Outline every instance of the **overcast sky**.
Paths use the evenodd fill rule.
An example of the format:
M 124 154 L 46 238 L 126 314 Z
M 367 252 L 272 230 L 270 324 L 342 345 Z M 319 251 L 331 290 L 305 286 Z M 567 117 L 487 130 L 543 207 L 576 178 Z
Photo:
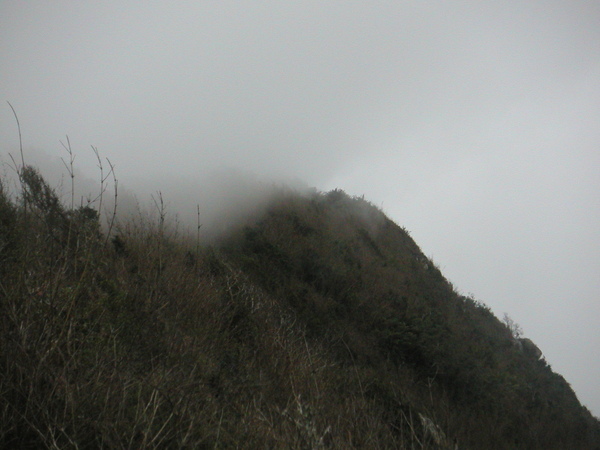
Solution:
M 488 304 L 500 319 L 506 311 L 542 349 L 548 362 L 571 383 L 583 404 L 600 417 L 600 241 L 600 2 L 575 0 L 433 1 L 258 1 L 33 1 L 3 0 L 0 5 L 0 157 L 18 150 L 18 135 L 8 100 L 19 113 L 26 152 L 44 151 L 53 158 L 65 155 L 59 143 L 68 134 L 80 168 L 94 176 L 92 144 L 116 165 L 120 183 L 148 187 L 152 192 L 179 181 L 190 183 L 217 169 L 244 171 L 262 179 L 300 180 L 320 190 L 340 188 L 370 200 L 406 229 L 458 290 Z

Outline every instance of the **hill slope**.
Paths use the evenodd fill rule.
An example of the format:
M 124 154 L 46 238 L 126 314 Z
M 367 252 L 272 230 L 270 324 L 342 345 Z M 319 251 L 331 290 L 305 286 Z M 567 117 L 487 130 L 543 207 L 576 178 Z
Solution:
M 0 445 L 4 447 L 345 448 L 592 448 L 600 444 L 600 424 L 579 402 L 568 383 L 522 342 L 481 303 L 456 293 L 437 268 L 423 254 L 407 233 L 366 201 L 338 192 L 305 194 L 281 191 L 259 217 L 245 222 L 209 247 L 168 227 L 162 215 L 121 224 L 109 240 L 100 231 L 97 213 L 89 207 L 68 210 L 33 168 L 22 169 L 23 190 L 17 199 L 0 190 Z

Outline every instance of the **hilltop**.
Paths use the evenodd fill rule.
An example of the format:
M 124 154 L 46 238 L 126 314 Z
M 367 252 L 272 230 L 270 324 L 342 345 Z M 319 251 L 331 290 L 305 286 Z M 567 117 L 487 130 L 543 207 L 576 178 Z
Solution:
M 212 243 L 202 243 L 196 233 L 185 234 L 170 225 L 157 201 L 158 215 L 115 222 L 104 232 L 94 203 L 78 208 L 65 206 L 35 168 L 20 168 L 21 192 L 0 189 L 0 447 L 95 448 L 475 448 L 600 448 L 600 423 L 580 403 L 567 381 L 550 367 L 530 341 L 518 339 L 510 325 L 499 320 L 484 303 L 458 293 L 405 230 L 363 198 L 350 197 L 342 191 L 302 193 L 280 188 L 260 213 L 237 224 Z

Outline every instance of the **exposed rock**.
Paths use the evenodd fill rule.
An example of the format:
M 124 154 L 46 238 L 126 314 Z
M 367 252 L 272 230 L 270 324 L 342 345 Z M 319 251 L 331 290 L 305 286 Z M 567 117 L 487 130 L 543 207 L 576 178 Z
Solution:
M 520 344 L 519 346 L 520 350 L 526 355 L 532 357 L 539 360 L 542 356 L 542 352 L 532 340 L 528 338 L 521 338 L 516 341 Z

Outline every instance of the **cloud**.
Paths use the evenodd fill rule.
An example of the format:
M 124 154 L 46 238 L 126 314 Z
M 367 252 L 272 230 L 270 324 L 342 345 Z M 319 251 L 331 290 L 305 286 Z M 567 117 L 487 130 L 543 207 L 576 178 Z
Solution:
M 219 180 L 237 180 L 240 171 L 262 180 L 299 179 L 320 189 L 340 187 L 380 204 L 396 221 L 410 229 L 419 244 L 438 261 L 455 285 L 489 304 L 499 316 L 507 311 L 539 345 L 555 368 L 565 375 L 589 407 L 599 416 L 600 399 L 589 373 L 600 378 L 600 366 L 589 361 L 600 339 L 591 320 L 600 289 L 595 280 L 600 264 L 595 235 L 600 213 L 596 198 L 600 188 L 596 170 L 600 162 L 600 7 L 596 2 L 553 0 L 522 2 L 283 2 L 276 1 L 175 3 L 151 1 L 136 5 L 112 1 L 96 4 L 61 1 L 26 4 L 5 1 L 0 7 L 1 98 L 12 102 L 19 114 L 26 146 L 61 155 L 60 140 L 69 135 L 83 173 L 95 174 L 95 162 L 88 146 L 95 145 L 115 163 L 121 183 L 141 186 L 143 196 L 163 188 L 174 210 L 181 202 L 183 210 L 194 210 L 191 192 L 211 192 L 212 199 L 229 190 L 208 175 L 220 171 Z M 0 107 L 0 136 L 3 152 L 15 151 L 18 140 L 11 110 Z M 579 353 L 568 349 L 573 342 L 584 342 Z

